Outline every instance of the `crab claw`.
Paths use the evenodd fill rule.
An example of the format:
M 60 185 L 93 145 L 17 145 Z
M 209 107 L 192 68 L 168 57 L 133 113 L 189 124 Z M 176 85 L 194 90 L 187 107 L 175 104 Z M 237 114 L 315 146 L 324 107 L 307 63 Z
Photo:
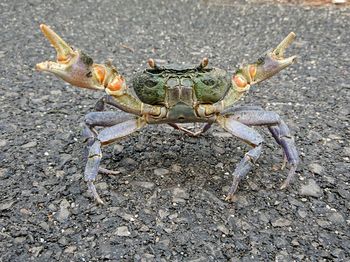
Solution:
M 285 49 L 292 43 L 296 36 L 292 31 L 287 37 L 283 39 L 281 43 L 274 49 L 269 51 L 258 59 L 258 61 L 252 64 L 249 64 L 242 67 L 234 74 L 232 80 L 238 91 L 245 91 L 249 89 L 250 85 L 258 83 L 268 78 L 269 78 L 288 66 L 294 63 L 296 59 L 296 56 L 293 56 L 286 58 L 284 56 Z
M 49 27 L 41 23 L 40 28 L 43 33 L 57 51 L 57 58 L 56 62 L 48 61 L 43 62 L 36 65 L 36 69 L 39 71 L 43 71 L 52 73 L 58 77 L 71 84 L 78 87 L 94 89 L 99 89 L 103 90 L 104 87 L 99 80 L 99 75 L 96 75 L 95 70 L 96 65 L 94 65 L 92 58 L 91 58 L 79 50 L 74 50 L 62 39 Z
M 281 43 L 273 50 L 269 52 L 263 57 L 259 58 L 256 64 L 256 73 L 253 80 L 253 84 L 264 80 L 274 75 L 283 69 L 292 64 L 296 61 L 296 56 L 292 56 L 284 59 L 284 53 L 286 49 L 294 40 L 296 36 L 292 31 L 287 37 L 283 39 Z

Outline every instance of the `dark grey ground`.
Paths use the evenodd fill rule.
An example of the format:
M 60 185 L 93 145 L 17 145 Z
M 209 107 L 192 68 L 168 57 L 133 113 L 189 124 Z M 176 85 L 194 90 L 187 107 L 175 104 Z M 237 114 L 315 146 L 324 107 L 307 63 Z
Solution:
M 349 136 L 349 75 L 350 9 L 300 7 L 289 5 L 262 5 L 256 2 L 227 1 L 88 1 L 78 4 L 74 1 L 48 3 L 40 0 L 26 1 L 1 1 L 0 93 L 1 97 L 0 182 L 0 261 L 95 261 L 99 260 L 130 261 L 250 261 L 254 260 L 297 261 L 345 261 L 350 259 L 349 204 L 349 161 L 350 155 Z M 229 173 L 246 151 L 246 146 L 216 127 L 196 140 L 165 126 L 152 126 L 105 150 L 103 166 L 121 171 L 121 176 L 98 176 L 98 188 L 107 205 L 98 207 L 92 200 L 82 177 L 84 165 L 84 146 L 80 134 L 83 115 L 92 110 L 95 100 L 104 94 L 73 88 L 51 76 L 40 74 L 33 70 L 35 63 L 54 58 L 55 53 L 38 29 L 41 22 L 50 25 L 70 43 L 84 50 L 100 62 L 112 57 L 119 70 L 127 77 L 145 66 L 149 56 L 166 61 L 197 63 L 206 55 L 213 65 L 233 70 L 242 62 L 253 61 L 261 53 L 272 47 L 291 31 L 296 31 L 298 39 L 288 53 L 300 55 L 299 63 L 255 88 L 241 103 L 261 105 L 282 115 L 295 135 L 302 161 L 293 185 L 284 191 L 278 189 L 287 172 L 277 169 L 281 159 L 281 151 L 266 131 L 261 130 L 266 138 L 266 147 L 258 165 L 240 185 L 236 202 L 227 204 L 223 199 L 231 181 Z

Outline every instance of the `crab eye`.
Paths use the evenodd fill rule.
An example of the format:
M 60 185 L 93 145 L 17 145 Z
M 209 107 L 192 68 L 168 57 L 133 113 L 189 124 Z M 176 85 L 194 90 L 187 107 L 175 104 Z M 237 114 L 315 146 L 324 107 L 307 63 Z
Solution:
M 206 78 L 202 80 L 203 83 L 208 86 L 212 86 L 216 84 L 214 83 L 216 83 L 214 79 L 210 78 Z
M 145 86 L 150 88 L 154 87 L 159 83 L 157 81 L 150 79 L 149 79 L 145 82 Z
M 266 57 L 259 57 L 257 61 L 257 65 L 261 65 L 264 64 L 265 58 Z

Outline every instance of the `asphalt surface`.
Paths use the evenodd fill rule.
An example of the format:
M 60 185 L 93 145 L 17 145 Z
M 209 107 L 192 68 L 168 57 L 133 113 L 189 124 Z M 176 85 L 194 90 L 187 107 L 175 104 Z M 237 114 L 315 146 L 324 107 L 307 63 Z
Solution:
M 286 5 L 260 4 L 256 1 L 176 1 L 59 1 L 51 2 L 39 0 L 1 1 L 0 76 L 0 261 L 223 261 L 333 261 L 350 260 L 349 202 L 350 196 L 349 174 L 350 54 L 350 10 L 330 6 L 317 8 Z M 299 37 L 286 53 L 299 55 L 298 63 L 269 80 L 257 86 L 239 103 L 259 105 L 279 113 L 292 129 L 302 159 L 294 183 L 284 191 L 278 188 L 288 172 L 279 170 L 282 152 L 265 129 L 257 128 L 265 136 L 266 144 L 257 166 L 240 185 L 236 200 L 232 203 L 224 202 L 225 195 L 231 182 L 230 173 L 249 147 L 216 127 L 196 139 L 165 126 L 150 126 L 120 142 L 105 149 L 102 166 L 122 172 L 119 176 L 100 175 L 96 183 L 102 198 L 108 203 L 99 207 L 93 201 L 82 176 L 85 163 L 85 152 L 80 131 L 84 115 L 92 110 L 95 101 L 104 94 L 71 87 L 50 75 L 40 74 L 33 69 L 36 63 L 55 58 L 55 52 L 40 32 L 39 23 L 47 23 L 71 44 L 84 50 L 99 62 L 113 57 L 114 63 L 127 78 L 140 69 L 144 68 L 149 57 L 169 62 L 198 63 L 206 55 L 212 65 L 233 71 L 241 63 L 255 60 L 259 54 L 273 47 L 292 30 Z

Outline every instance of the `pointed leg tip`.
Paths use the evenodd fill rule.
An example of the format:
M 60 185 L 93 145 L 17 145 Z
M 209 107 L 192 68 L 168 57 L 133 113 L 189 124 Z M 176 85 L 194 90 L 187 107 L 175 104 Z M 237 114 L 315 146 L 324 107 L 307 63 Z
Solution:
M 232 194 L 228 194 L 225 198 L 225 201 L 228 202 L 233 202 L 237 199 L 236 195 Z
M 232 197 L 229 195 L 225 197 L 225 201 L 227 202 L 231 202 L 232 201 Z
M 96 197 L 96 202 L 101 205 L 105 205 L 105 203 L 99 196 L 97 199 Z
M 286 189 L 289 183 L 284 182 L 280 187 L 280 190 L 282 190 Z

